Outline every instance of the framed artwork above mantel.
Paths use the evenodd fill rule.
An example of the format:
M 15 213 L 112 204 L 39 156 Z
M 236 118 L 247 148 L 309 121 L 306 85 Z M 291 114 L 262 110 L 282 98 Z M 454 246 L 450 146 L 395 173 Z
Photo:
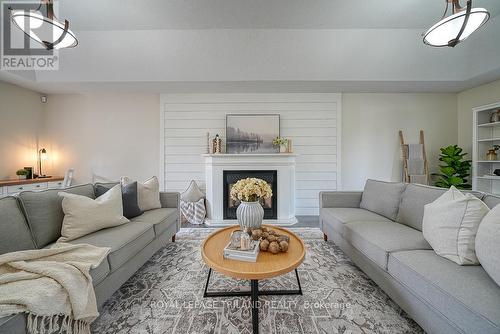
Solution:
M 273 139 L 280 136 L 280 114 L 226 114 L 226 153 L 231 154 L 264 154 L 279 153 L 279 147 L 273 145 Z

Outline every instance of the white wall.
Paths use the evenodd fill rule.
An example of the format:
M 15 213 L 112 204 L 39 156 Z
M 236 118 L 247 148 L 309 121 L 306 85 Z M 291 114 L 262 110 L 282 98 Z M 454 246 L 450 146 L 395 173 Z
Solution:
M 391 181 L 400 181 L 402 173 L 401 168 L 401 151 L 399 143 L 398 131 L 403 130 L 406 143 L 418 143 L 419 130 L 423 129 L 425 133 L 427 156 L 430 163 L 431 171 L 435 170 L 440 147 L 457 143 L 457 111 L 456 94 L 343 94 L 342 149 L 342 185 L 344 190 L 357 190 L 362 189 L 367 178 Z
M 67 168 L 75 168 L 75 182 L 82 183 L 101 179 L 116 180 L 123 175 L 127 175 L 135 179 L 145 179 L 159 173 L 159 94 L 79 94 L 75 95 L 49 95 L 45 110 L 45 135 L 43 141 L 48 149 L 52 175 L 62 175 Z
M 467 90 L 458 94 L 457 104 L 458 102 L 458 144 L 462 147 L 472 156 L 472 131 L 473 127 L 472 125 L 473 117 L 472 108 L 475 107 L 497 102 L 500 102 L 500 80 L 491 83 Z
M 39 135 L 39 130 L 42 124 L 42 104 L 40 100 L 40 94 L 26 89 L 0 81 L 0 179 L 11 179 L 16 177 L 15 173 L 18 169 L 31 166 L 35 167 L 37 163 L 37 151 Z
M 178 94 L 172 95 L 164 94 L 162 98 L 165 123 L 165 147 L 165 188 L 175 191 L 184 191 L 192 178 L 204 189 L 205 184 L 204 162 L 201 154 L 206 153 L 206 133 L 209 132 L 212 137 L 218 133 L 225 142 L 225 114 L 280 114 L 280 136 L 292 139 L 293 152 L 298 154 L 296 170 L 296 214 L 301 215 L 318 215 L 318 195 L 321 190 L 337 190 L 338 168 L 337 146 L 341 111 L 341 94 Z
M 0 178 L 14 177 L 15 170 L 26 165 L 35 165 L 38 133 L 43 128 L 41 145 L 48 149 L 47 171 L 54 175 L 63 174 L 66 169 L 72 167 L 76 168 L 76 182 L 80 183 L 92 181 L 99 177 L 116 181 L 122 174 L 141 179 L 160 174 L 160 127 L 159 122 L 160 96 L 156 94 L 94 94 L 50 95 L 46 105 L 39 103 L 39 94 L 0 82 L 1 103 Z M 458 94 L 458 106 L 456 94 L 343 94 L 342 145 L 342 188 L 347 189 L 361 189 L 367 177 L 395 181 L 401 178 L 401 157 L 397 131 L 403 129 L 407 142 L 417 142 L 419 129 L 424 129 L 431 167 L 435 168 L 440 147 L 456 143 L 470 149 L 470 107 L 500 100 L 500 81 Z M 297 136 L 295 131 L 308 130 L 299 120 L 297 128 L 284 130 L 283 135 L 292 137 L 296 153 L 310 153 L 315 160 L 324 152 L 322 147 L 325 143 L 323 139 Z M 322 173 L 329 178 L 324 186 L 333 187 L 331 182 L 337 178 L 331 162 L 326 171 L 314 166 L 301 165 L 303 182 L 312 181 L 314 174 L 308 175 L 307 171 Z M 301 193 L 304 205 L 313 205 L 315 192 L 304 188 Z M 204 138 L 206 126 L 194 146 L 186 150 L 199 149 L 205 145 Z M 182 139 L 169 138 L 171 152 L 181 149 L 175 146 L 183 143 Z M 198 116 L 188 111 L 188 114 L 172 113 L 169 118 L 179 117 L 183 119 Z M 173 122 L 174 132 L 183 133 L 185 126 L 178 122 Z M 183 172 L 193 172 L 194 178 L 201 178 L 200 170 L 187 170 Z M 326 145 L 330 145 L 335 134 L 329 133 Z M 299 116 L 299 110 L 290 111 L 291 118 Z M 227 111 L 221 109 L 215 114 L 217 119 Z M 217 128 L 222 134 L 223 122 Z

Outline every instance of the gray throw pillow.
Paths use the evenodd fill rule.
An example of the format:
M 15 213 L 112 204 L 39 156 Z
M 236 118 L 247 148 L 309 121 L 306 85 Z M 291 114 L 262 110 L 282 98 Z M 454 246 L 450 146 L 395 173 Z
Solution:
M 360 207 L 378 214 L 395 221 L 398 213 L 401 196 L 407 184 L 396 182 L 387 182 L 372 180 L 367 180 L 362 196 Z
M 500 209 L 500 204 L 496 206 L 486 214 L 480 224 L 476 235 L 475 246 L 476 255 L 483 268 L 494 281 L 500 286 Z
M 123 212 L 123 216 L 129 219 L 139 216 L 143 213 L 140 209 L 138 205 L 137 182 L 134 182 L 129 184 L 121 186 L 122 194 Z M 100 184 L 95 185 L 95 193 L 96 197 L 99 197 L 108 191 L 110 188 Z

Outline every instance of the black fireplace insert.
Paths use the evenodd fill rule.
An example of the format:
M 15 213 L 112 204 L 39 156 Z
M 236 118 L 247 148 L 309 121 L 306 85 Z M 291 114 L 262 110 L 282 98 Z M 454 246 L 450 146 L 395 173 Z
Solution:
M 264 219 L 272 220 L 277 218 L 277 200 L 278 196 L 277 189 L 277 170 L 227 170 L 223 172 L 223 187 L 224 191 L 223 196 L 223 205 L 224 219 L 237 219 L 236 212 L 238 206 L 241 202 L 230 199 L 230 194 L 231 188 L 238 180 L 248 178 L 259 178 L 265 180 L 271 186 L 273 194 L 271 198 L 266 200 L 262 199 L 261 203 L 264 209 Z

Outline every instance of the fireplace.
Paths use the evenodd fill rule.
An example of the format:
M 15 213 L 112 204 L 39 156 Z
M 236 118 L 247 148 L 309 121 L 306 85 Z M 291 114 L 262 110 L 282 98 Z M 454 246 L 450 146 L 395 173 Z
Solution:
M 277 203 L 278 195 L 277 191 L 278 187 L 277 182 L 277 170 L 223 170 L 223 215 L 224 219 L 237 219 L 236 212 L 237 208 L 240 203 L 239 201 L 235 201 L 230 198 L 230 191 L 232 186 L 239 180 L 247 178 L 259 178 L 266 181 L 271 186 L 273 194 L 271 198 L 266 200 L 262 199 L 261 203 L 264 209 L 264 219 L 271 220 L 276 220 L 278 217 Z

